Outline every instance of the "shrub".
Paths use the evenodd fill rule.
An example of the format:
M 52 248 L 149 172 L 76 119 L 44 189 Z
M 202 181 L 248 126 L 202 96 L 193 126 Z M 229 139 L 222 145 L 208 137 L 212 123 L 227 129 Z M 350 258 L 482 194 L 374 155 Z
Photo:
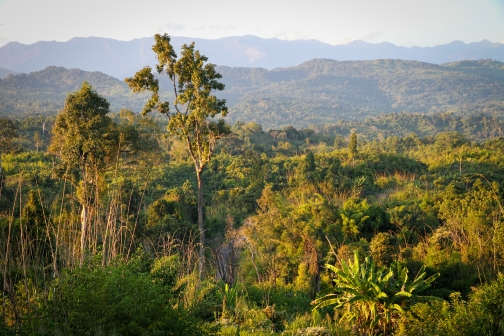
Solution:
M 215 334 L 216 330 L 193 317 L 190 312 L 181 308 L 175 308 L 177 301 L 173 294 L 173 287 L 164 285 L 173 285 L 172 272 L 173 260 L 161 260 L 155 264 L 152 273 L 143 256 L 137 256 L 127 263 L 118 261 L 112 265 L 104 267 L 100 265 L 101 258 L 99 256 L 82 267 L 64 272 L 52 285 L 49 296 L 37 313 L 39 318 L 34 322 L 35 334 L 94 335 L 201 335 Z

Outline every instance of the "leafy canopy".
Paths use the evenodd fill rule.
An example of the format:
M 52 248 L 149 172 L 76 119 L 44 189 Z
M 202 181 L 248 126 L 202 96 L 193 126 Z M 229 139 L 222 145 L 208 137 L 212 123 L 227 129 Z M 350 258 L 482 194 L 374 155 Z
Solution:
M 0 152 L 9 150 L 12 146 L 12 140 L 18 136 L 18 133 L 17 128 L 13 121 L 7 118 L 0 118 Z
M 50 150 L 61 158 L 62 164 L 57 169 L 59 175 L 71 174 L 73 183 L 77 183 L 88 167 L 102 168 L 106 162 L 106 158 L 117 138 L 115 125 L 107 115 L 109 111 L 109 102 L 94 91 L 88 83 L 84 82 L 80 90 L 69 94 L 66 100 L 64 110 L 57 116 L 55 124 L 52 130 L 53 136 L 51 140 Z
M 170 37 L 166 34 L 162 35 L 156 34 L 153 50 L 157 55 L 158 61 L 156 68 L 157 74 L 166 74 L 172 82 L 175 97 L 172 110 L 169 103 L 161 100 L 159 81 L 148 66 L 136 73 L 134 77 L 125 79 L 129 86 L 136 92 L 150 91 L 152 95 L 143 110 L 143 115 L 155 110 L 169 118 L 168 127 L 170 134 L 175 135 L 182 139 L 187 141 L 188 148 L 191 156 L 197 165 L 197 169 L 202 169 L 205 163 L 209 161 L 215 147 L 215 140 L 230 133 L 229 128 L 222 119 L 215 122 L 207 119 L 219 115 L 226 116 L 228 111 L 225 100 L 217 98 L 212 92 L 223 90 L 225 85 L 217 81 L 223 77 L 215 71 L 215 64 L 207 63 L 208 58 L 195 49 L 194 42 L 189 45 L 182 45 L 181 57 L 177 60 L 177 56 L 170 42 Z

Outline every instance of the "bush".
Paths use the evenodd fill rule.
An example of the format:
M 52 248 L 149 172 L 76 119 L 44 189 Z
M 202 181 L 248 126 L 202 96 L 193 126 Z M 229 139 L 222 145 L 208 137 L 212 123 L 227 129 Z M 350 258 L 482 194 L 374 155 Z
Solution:
M 481 309 L 470 302 L 466 302 L 460 299 L 460 293 L 453 293 L 450 297 L 450 302 L 434 302 L 430 304 L 424 303 L 416 304 L 402 319 L 396 332 L 396 336 L 414 336 L 418 335 L 431 336 L 456 336 L 454 335 L 467 336 L 492 335 L 486 332 L 484 325 L 485 318 L 482 314 Z
M 152 273 L 144 257 L 139 255 L 127 263 L 121 262 L 105 267 L 101 266 L 99 256 L 83 267 L 63 273 L 53 284 L 48 299 L 37 312 L 38 317 L 34 323 L 35 334 L 96 335 L 201 335 L 215 334 L 214 330 L 192 316 L 188 311 L 181 308 L 175 308 L 177 301 L 173 294 L 173 287 L 164 285 L 173 284 L 171 267 L 177 264 L 170 260 L 162 260 L 154 264 Z
M 479 306 L 482 311 L 482 314 L 486 317 L 485 322 L 488 335 L 504 335 L 504 275 L 499 272 L 498 278 L 492 282 L 479 288 L 472 296 L 471 300 L 475 305 Z
M 504 302 L 502 299 L 504 296 L 504 275 L 499 274 L 498 278 L 488 284 L 482 286 L 472 293 L 469 301 L 462 301 L 460 293 L 454 293 L 450 295 L 450 302 L 434 302 L 431 304 L 416 304 L 401 322 L 396 336 L 424 335 L 430 336 L 475 335 L 473 336 L 486 335 L 495 336 L 500 335 L 504 335 Z
M 264 307 L 269 306 L 275 306 L 277 310 L 283 310 L 289 313 L 295 313 L 309 311 L 311 307 L 310 304 L 311 300 L 308 293 L 292 289 L 293 286 L 277 284 L 276 288 L 269 284 L 262 283 L 264 284 L 259 284 L 253 285 L 247 288 L 248 299 L 256 305 Z

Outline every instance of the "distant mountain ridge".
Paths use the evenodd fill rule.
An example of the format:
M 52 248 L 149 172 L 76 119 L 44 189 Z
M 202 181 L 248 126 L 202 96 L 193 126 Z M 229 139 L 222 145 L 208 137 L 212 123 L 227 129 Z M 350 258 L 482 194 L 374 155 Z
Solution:
M 261 124 L 267 129 L 285 126 L 306 127 L 311 124 L 327 124 L 342 120 L 360 120 L 385 113 L 404 112 L 435 113 L 452 112 L 462 115 L 490 114 L 504 118 L 504 63 L 488 60 L 455 62 L 439 65 L 421 62 L 399 60 L 339 61 L 324 59 L 315 59 L 294 67 L 267 70 L 263 68 L 245 68 L 218 66 L 216 70 L 223 75 L 222 81 L 227 87 L 217 95 L 226 99 L 230 112 L 227 118 L 230 123 L 238 121 L 253 121 Z M 76 90 L 85 79 L 102 95 L 109 100 L 113 112 L 125 107 L 139 112 L 147 100 L 147 94 L 133 94 L 125 82 L 99 72 L 88 72 L 76 69 L 67 69 L 60 67 L 49 67 L 44 70 L 27 74 L 11 75 L 0 81 L 0 115 L 32 115 L 36 113 L 56 113 L 63 105 L 67 93 Z M 174 98 L 168 81 L 165 75 L 160 81 L 164 99 Z
M 315 58 L 324 58 L 342 61 L 349 60 L 399 59 L 418 61 L 437 64 L 466 60 L 491 59 L 504 62 L 504 44 L 485 41 L 466 44 L 460 41 L 433 47 L 400 47 L 387 42 L 375 44 L 357 41 L 335 46 L 314 40 L 298 40 L 288 41 L 276 39 L 265 39 L 249 35 L 237 37 L 227 37 L 213 40 L 183 37 L 172 37 L 172 42 L 177 51 L 182 44 L 196 42 L 196 48 L 208 57 L 211 62 L 218 65 L 234 67 L 261 67 L 269 70 L 280 67 L 295 66 Z M 77 68 L 87 71 L 99 71 L 121 79 L 131 75 L 146 65 L 153 65 L 155 61 L 152 50 L 153 38 L 149 37 L 127 41 L 122 41 L 106 38 L 92 37 L 86 38 L 76 37 L 66 42 L 42 41 L 28 45 L 12 42 L 0 48 L 0 66 L 17 72 L 26 73 L 42 70 L 48 66 L 62 66 L 66 68 Z

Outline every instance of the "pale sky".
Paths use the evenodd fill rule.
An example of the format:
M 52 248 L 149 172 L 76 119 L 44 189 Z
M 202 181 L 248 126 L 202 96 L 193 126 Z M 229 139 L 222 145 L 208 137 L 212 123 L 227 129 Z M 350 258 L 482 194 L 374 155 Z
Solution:
M 459 40 L 468 43 L 486 39 L 492 42 L 504 43 L 504 0 L 313 0 L 309 1 L 291 0 L 205 0 L 22 0 L 0 0 L 0 46 L 12 41 L 30 44 L 39 41 L 66 41 L 74 37 L 98 36 L 123 40 L 146 37 L 165 32 L 173 36 L 208 38 L 212 39 L 229 36 L 255 35 L 263 38 L 296 39 L 315 39 L 331 44 L 345 44 L 354 40 L 376 43 L 386 41 L 402 46 L 433 46 Z

